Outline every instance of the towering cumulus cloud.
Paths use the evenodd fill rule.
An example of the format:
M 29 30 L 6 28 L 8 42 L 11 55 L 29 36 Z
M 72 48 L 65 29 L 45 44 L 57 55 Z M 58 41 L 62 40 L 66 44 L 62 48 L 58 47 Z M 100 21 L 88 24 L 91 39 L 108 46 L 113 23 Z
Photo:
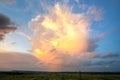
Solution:
M 5 38 L 7 33 L 10 33 L 15 31 L 16 29 L 17 28 L 13 26 L 15 26 L 8 17 L 0 13 L 0 40 L 4 39 Z
M 85 56 L 84 53 L 89 54 L 89 56 L 87 55 L 88 57 L 92 55 L 93 56 L 94 54 L 89 50 L 94 50 L 89 48 L 92 46 L 94 49 L 96 44 L 90 38 L 90 21 L 89 21 L 90 19 L 88 15 L 86 15 L 83 13 L 76 14 L 71 11 L 71 9 L 70 9 L 65 6 L 58 4 L 54 4 L 56 5 L 47 11 L 49 12 L 45 15 L 39 15 L 33 19 L 31 21 L 29 25 L 31 30 L 35 33 L 34 34 L 31 40 L 31 44 L 33 49 L 32 51 L 35 56 L 41 61 L 43 65 L 41 65 L 45 67 L 49 70 L 61 70 L 62 68 L 62 66 L 75 64 L 78 61 L 84 56 Z

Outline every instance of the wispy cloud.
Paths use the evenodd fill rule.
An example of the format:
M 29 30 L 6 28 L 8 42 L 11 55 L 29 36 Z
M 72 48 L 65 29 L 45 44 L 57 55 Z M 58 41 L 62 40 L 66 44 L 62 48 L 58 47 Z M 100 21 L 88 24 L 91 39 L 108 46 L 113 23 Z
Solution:
M 92 6 L 88 8 L 88 10 L 87 14 L 88 14 L 93 17 L 95 21 L 97 21 L 102 20 L 103 16 L 103 10 L 99 8 L 94 7 L 96 6 Z
M 75 0 L 76 3 L 79 3 L 79 0 Z
M 13 3 L 17 0 L 0 0 L 0 2 L 12 3 Z
M 28 34 L 24 32 L 16 32 L 19 34 L 30 40 L 31 38 L 32 37 Z
M 6 0 L 7 2 L 12 3 L 16 1 L 17 0 Z
M 119 54 L 113 53 L 107 53 L 103 55 L 100 57 L 104 59 L 109 58 L 113 58 L 120 57 Z

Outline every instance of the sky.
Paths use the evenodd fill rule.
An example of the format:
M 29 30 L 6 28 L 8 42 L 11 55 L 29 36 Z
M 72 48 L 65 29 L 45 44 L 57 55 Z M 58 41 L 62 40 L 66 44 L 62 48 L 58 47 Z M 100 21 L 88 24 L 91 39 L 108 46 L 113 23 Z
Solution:
M 112 72 L 119 72 L 120 70 L 120 36 L 119 38 L 120 32 L 120 1 L 118 0 L 0 0 L 0 71 L 17 70 L 50 71 L 76 71 L 99 72 L 103 72 L 107 71 Z

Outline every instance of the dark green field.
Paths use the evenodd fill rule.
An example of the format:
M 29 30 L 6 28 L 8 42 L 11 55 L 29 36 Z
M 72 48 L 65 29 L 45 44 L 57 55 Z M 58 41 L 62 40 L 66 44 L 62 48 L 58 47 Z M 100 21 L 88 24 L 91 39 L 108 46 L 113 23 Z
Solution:
M 72 72 L 74 73 L 69 72 L 61 73 L 57 73 L 43 72 L 24 72 L 26 73 L 22 72 L 16 72 L 18 73 L 14 72 L 15 73 L 11 72 L 6 72 L 4 73 L 0 73 L 0 80 L 120 80 L 120 74 L 118 73 L 78 73 Z

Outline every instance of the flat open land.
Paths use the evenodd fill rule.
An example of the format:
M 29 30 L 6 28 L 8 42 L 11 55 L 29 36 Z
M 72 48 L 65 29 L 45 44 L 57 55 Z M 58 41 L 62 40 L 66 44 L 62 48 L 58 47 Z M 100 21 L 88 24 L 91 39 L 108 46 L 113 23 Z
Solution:
M 102 73 L 104 72 L 100 73 L 87 72 L 89 73 L 85 72 L 0 72 L 0 80 L 120 80 L 120 73 Z

